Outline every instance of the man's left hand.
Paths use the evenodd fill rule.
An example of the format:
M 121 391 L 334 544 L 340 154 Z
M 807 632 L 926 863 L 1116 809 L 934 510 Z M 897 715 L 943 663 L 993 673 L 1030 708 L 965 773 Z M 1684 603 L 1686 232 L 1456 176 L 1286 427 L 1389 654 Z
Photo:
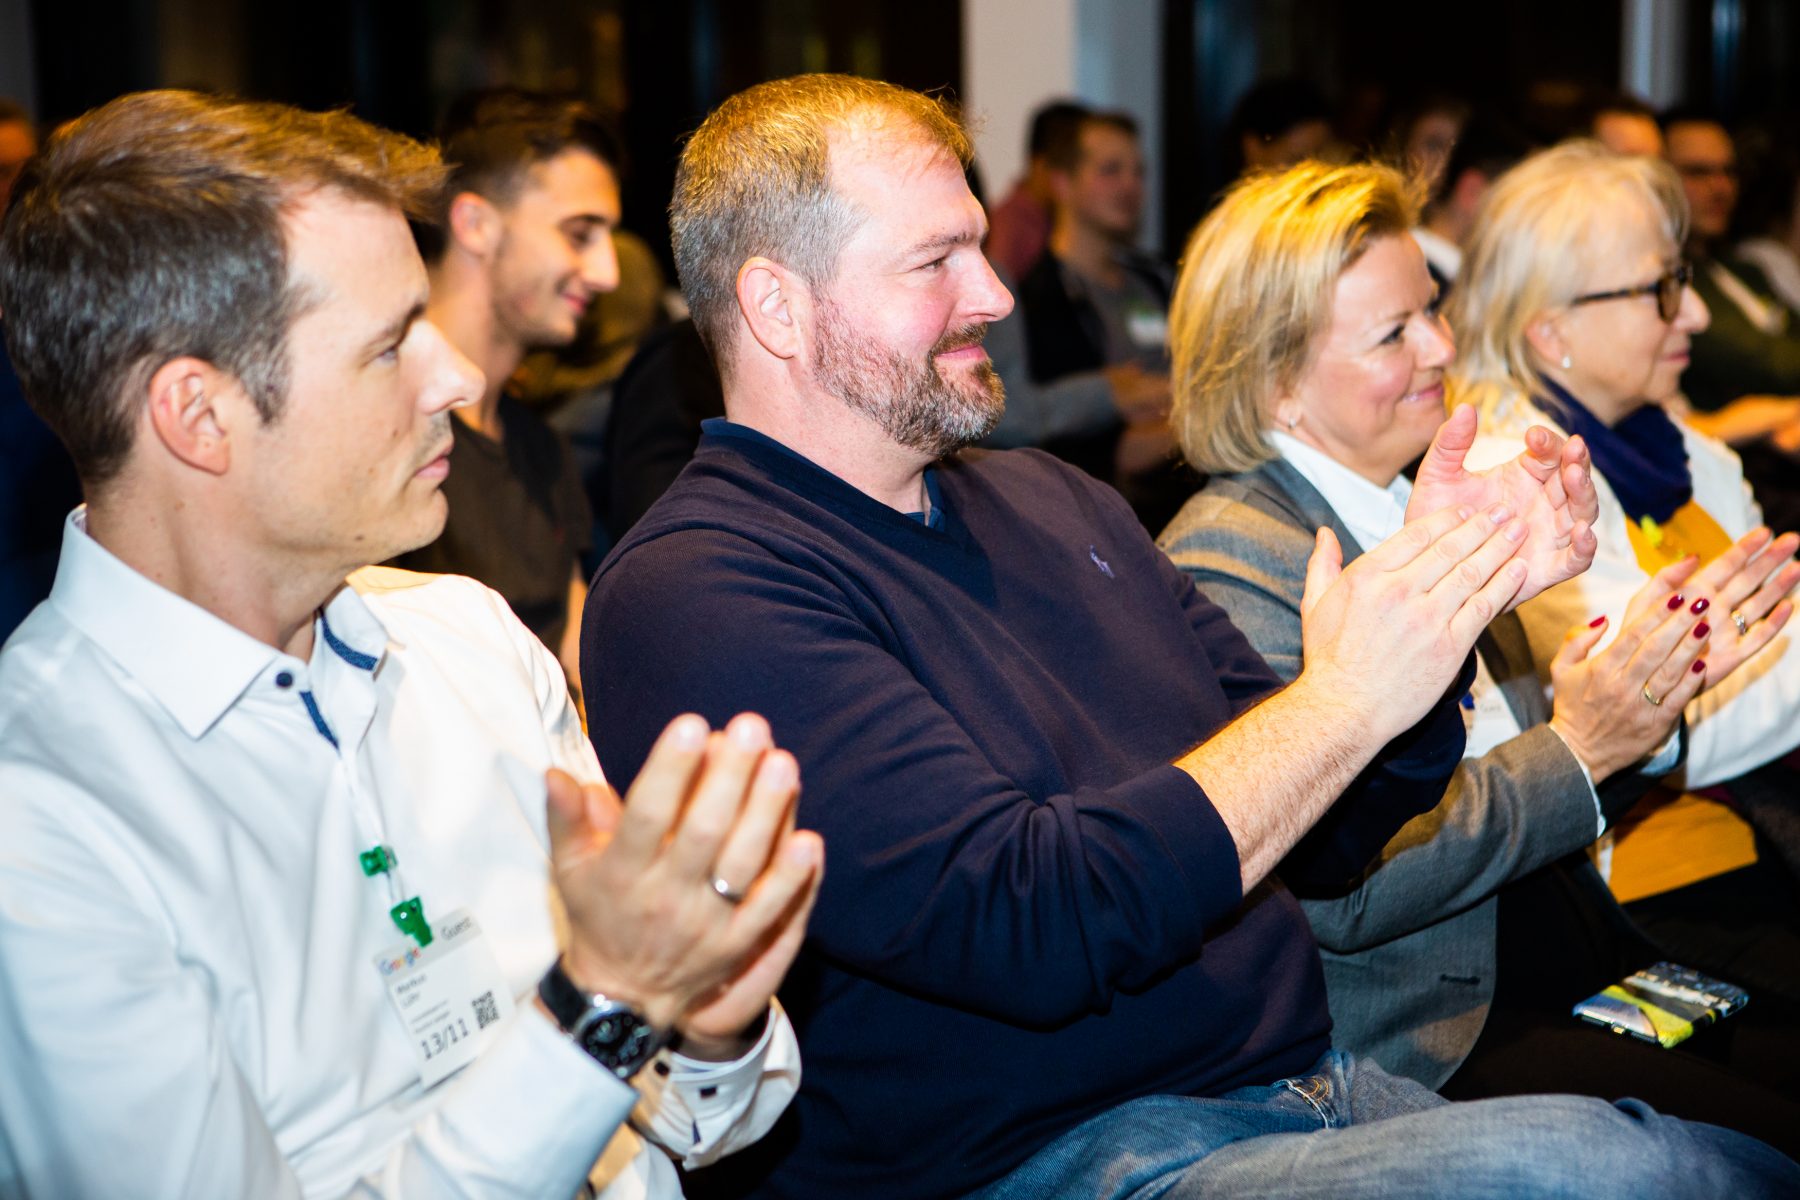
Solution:
M 1532 426 L 1526 434 L 1526 450 L 1513 460 L 1481 472 L 1469 472 L 1464 462 L 1478 432 L 1474 407 L 1463 404 L 1441 425 L 1421 463 L 1406 516 L 1408 521 L 1457 505 L 1480 509 L 1501 502 L 1525 521 L 1528 533 L 1517 559 L 1527 566 L 1527 579 L 1508 608 L 1515 607 L 1550 587 L 1584 572 L 1593 560 L 1598 544 L 1592 525 L 1599 511 L 1587 448 L 1580 437 L 1563 438 L 1543 426 Z

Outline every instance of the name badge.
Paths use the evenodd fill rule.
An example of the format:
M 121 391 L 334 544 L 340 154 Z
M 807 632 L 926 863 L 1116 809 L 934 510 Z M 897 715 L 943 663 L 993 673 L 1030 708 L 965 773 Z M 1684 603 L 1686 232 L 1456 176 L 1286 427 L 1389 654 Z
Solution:
M 1168 322 L 1166 314 L 1152 307 L 1139 305 L 1133 307 L 1126 313 L 1125 322 L 1128 336 L 1135 346 L 1145 350 L 1161 350 L 1166 348 L 1168 343 Z
M 434 924 L 434 940 L 421 950 L 410 938 L 397 943 L 375 959 L 375 966 L 406 1032 L 416 1061 L 422 1086 L 429 1088 L 475 1059 L 483 1046 L 512 1014 L 516 1002 L 475 918 L 461 908 Z

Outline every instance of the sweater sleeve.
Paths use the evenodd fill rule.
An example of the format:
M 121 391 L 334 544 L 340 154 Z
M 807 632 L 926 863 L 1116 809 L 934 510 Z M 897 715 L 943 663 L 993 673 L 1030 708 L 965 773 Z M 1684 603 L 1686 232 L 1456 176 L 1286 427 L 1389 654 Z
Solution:
M 1227 505 L 1199 520 L 1178 520 L 1163 537 L 1164 549 L 1187 579 L 1196 621 L 1207 619 L 1203 610 L 1210 610 L 1224 629 L 1208 629 L 1208 645 L 1238 642 L 1264 657 L 1285 682 L 1297 678 L 1302 666 L 1300 604 L 1311 538 L 1242 505 Z M 1472 655 L 1455 683 L 1419 723 L 1382 748 L 1337 801 L 1285 857 L 1277 872 L 1299 894 L 1343 894 L 1404 824 L 1436 806 L 1460 760 L 1467 735 L 1456 703 L 1474 677 Z
M 1164 764 L 1108 787 L 1045 795 L 998 772 L 952 713 L 880 639 L 831 580 L 731 534 L 691 529 L 638 544 L 597 581 L 586 615 L 583 658 L 592 736 L 609 773 L 621 781 L 635 774 L 661 725 L 678 712 L 696 710 L 716 725 L 742 709 L 761 712 L 802 767 L 800 822 L 826 838 L 828 870 L 810 930 L 812 948 L 842 966 L 902 989 L 1022 1025 L 1051 1026 L 1106 1008 L 1117 991 L 1140 988 L 1200 953 L 1208 925 L 1228 916 L 1241 899 L 1236 845 L 1199 786 L 1180 769 Z M 1233 647 L 1249 661 L 1255 656 L 1234 634 Z M 1264 691 L 1274 681 L 1256 659 Z

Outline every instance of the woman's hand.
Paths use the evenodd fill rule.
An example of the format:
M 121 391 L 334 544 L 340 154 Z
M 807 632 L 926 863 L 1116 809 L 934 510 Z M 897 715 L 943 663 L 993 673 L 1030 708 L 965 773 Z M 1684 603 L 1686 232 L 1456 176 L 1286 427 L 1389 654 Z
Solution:
M 1705 687 L 1715 686 L 1775 637 L 1795 612 L 1789 594 L 1800 581 L 1800 566 L 1793 559 L 1800 546 L 1800 534 L 1788 533 L 1775 538 L 1767 527 L 1757 527 L 1699 571 L 1692 556 L 1657 572 L 1632 598 L 1625 617 L 1628 626 L 1641 613 L 1665 607 L 1678 596 L 1709 623 L 1709 643 L 1704 652 L 1707 665 Z
M 1708 667 L 1700 655 L 1705 645 L 1706 622 L 1685 602 L 1671 606 L 1642 607 L 1608 647 L 1590 657 L 1591 650 L 1606 633 L 1606 616 L 1571 631 L 1552 661 L 1553 711 L 1549 724 L 1588 769 L 1596 784 L 1649 754 L 1669 738 L 1686 704 L 1703 688 Z
M 1514 459 L 1481 472 L 1471 472 L 1463 464 L 1477 436 L 1477 420 L 1472 406 L 1460 405 L 1440 427 L 1420 465 L 1406 516 L 1409 520 L 1456 505 L 1480 509 L 1500 502 L 1522 517 L 1529 533 L 1518 557 L 1527 568 L 1527 578 L 1508 608 L 1522 604 L 1547 588 L 1583 572 L 1592 562 L 1598 546 L 1592 525 L 1598 514 L 1597 494 L 1592 481 L 1588 451 L 1579 437 L 1564 439 L 1543 426 L 1531 426 L 1526 435 L 1526 450 Z

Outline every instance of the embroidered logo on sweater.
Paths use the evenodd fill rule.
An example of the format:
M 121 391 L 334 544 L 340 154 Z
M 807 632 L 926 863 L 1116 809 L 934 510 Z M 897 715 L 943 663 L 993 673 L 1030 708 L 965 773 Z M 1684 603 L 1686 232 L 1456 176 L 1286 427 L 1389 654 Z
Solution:
M 1113 571 L 1108 562 L 1099 555 L 1095 546 L 1089 545 L 1089 556 L 1099 570 L 1108 578 L 1116 578 Z

